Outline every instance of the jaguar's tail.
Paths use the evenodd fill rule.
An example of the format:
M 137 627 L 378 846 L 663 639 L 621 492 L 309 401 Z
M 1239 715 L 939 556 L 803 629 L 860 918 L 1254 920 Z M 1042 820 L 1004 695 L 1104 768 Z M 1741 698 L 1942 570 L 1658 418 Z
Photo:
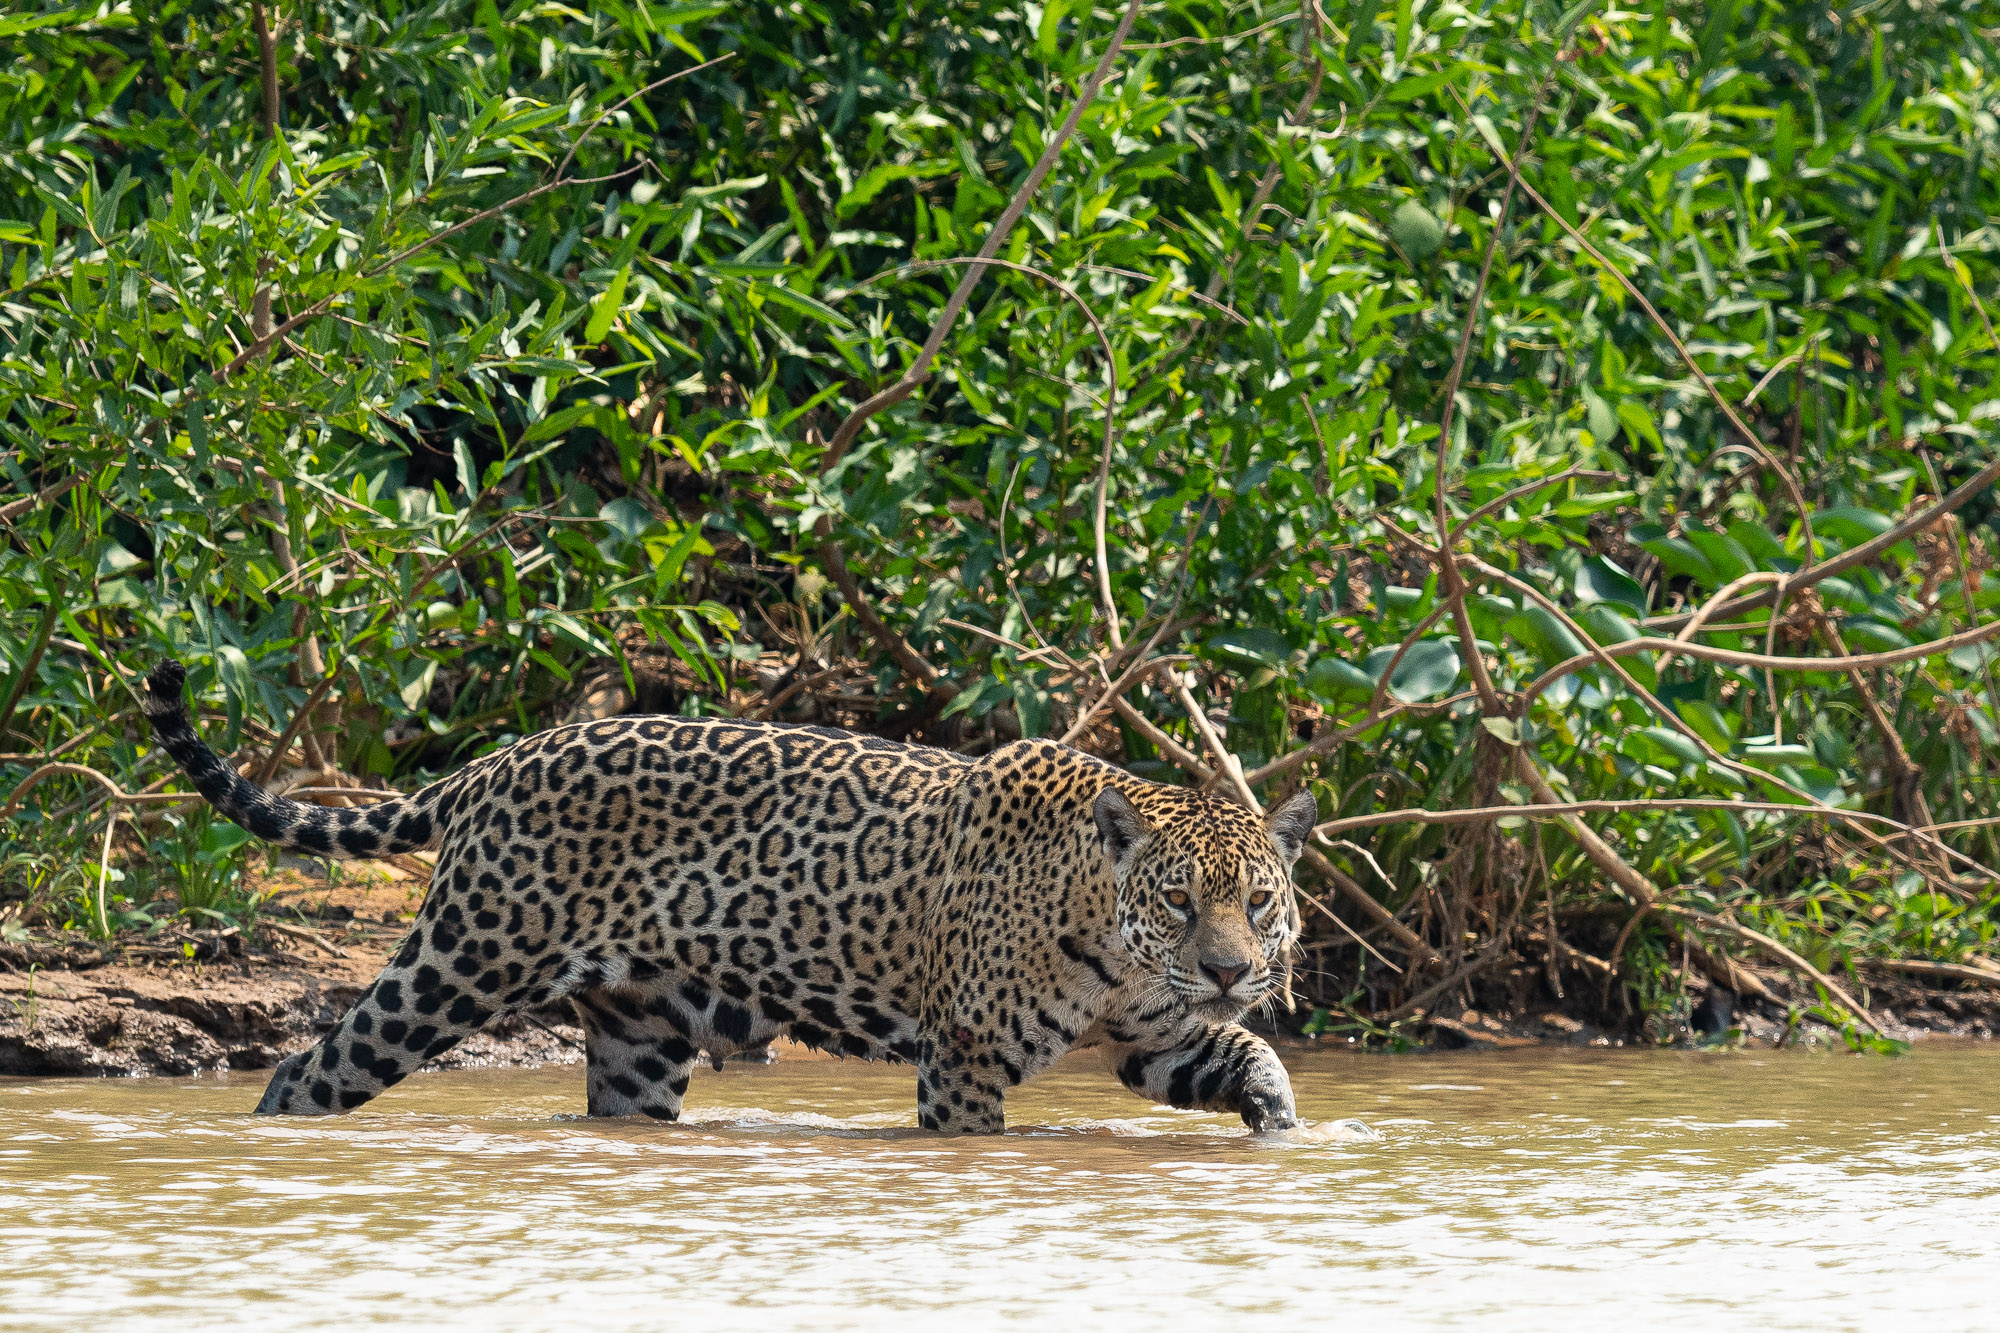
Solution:
M 219 812 L 256 836 L 298 852 L 342 858 L 379 856 L 410 852 L 433 845 L 441 832 L 437 808 L 446 783 L 437 784 L 412 796 L 355 809 L 332 809 L 273 796 L 232 769 L 197 735 L 184 702 L 185 667 L 175 660 L 162 661 L 149 675 L 146 710 L 157 739 L 209 803 Z

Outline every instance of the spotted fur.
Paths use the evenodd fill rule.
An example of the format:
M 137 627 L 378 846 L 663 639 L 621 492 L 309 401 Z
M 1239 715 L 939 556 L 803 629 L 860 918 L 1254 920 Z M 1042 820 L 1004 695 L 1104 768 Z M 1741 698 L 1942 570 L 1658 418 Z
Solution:
M 1147 782 L 1050 740 L 1019 741 L 979 760 L 820 728 L 664 717 L 627 718 L 556 729 L 515 743 L 417 794 L 364 809 L 330 809 L 274 798 L 232 771 L 197 736 L 183 704 L 184 670 L 170 661 L 152 672 L 148 710 L 159 740 L 216 809 L 258 836 L 297 851 L 349 858 L 440 847 L 437 869 L 412 931 L 369 989 L 324 1040 L 280 1064 L 257 1109 L 262 1113 L 333 1114 L 362 1104 L 499 1015 L 567 998 L 585 1029 L 589 1113 L 677 1119 L 695 1063 L 786 1037 L 839 1054 L 916 1063 L 919 1124 L 938 1131 L 999 1132 L 1006 1092 L 1074 1048 L 1098 1047 L 1123 1083 L 1158 1103 L 1238 1111 L 1254 1129 L 1294 1123 L 1290 1084 L 1273 1050 L 1238 1021 L 1273 992 L 1298 925 L 1288 875 L 1315 817 L 1311 797 L 1300 795 L 1266 821 L 1228 800 Z

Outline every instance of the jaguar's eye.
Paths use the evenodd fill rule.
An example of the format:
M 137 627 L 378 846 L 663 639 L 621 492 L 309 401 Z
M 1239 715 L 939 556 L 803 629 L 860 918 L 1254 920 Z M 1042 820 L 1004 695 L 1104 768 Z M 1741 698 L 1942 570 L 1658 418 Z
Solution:
M 1272 895 L 1269 891 L 1259 890 L 1250 895 L 1248 900 L 1249 906 L 1253 909 L 1262 909 L 1271 901 Z
M 1189 905 L 1191 900 L 1189 894 L 1181 890 L 1172 890 L 1165 895 L 1167 902 L 1177 909 L 1186 909 Z

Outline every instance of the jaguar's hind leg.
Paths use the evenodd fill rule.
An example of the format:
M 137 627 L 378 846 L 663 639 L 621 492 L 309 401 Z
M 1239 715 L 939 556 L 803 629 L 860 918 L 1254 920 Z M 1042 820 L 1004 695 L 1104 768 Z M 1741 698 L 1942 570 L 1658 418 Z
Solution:
M 676 1019 L 673 1006 L 662 1002 L 662 996 L 634 987 L 600 988 L 570 997 L 585 1031 L 587 1066 L 587 1111 L 592 1116 L 645 1116 L 670 1121 L 678 1119 L 689 1080 L 699 1052 Z
M 466 891 L 464 876 L 441 864 L 417 923 L 397 953 L 358 1002 L 317 1045 L 280 1063 L 257 1109 L 260 1114 L 336 1114 L 361 1105 L 503 1013 L 544 1003 L 560 995 L 563 964 L 556 951 L 525 935 L 507 936 L 478 890 Z
M 400 953 L 335 1027 L 313 1047 L 280 1063 L 257 1108 L 259 1114 L 336 1114 L 360 1106 L 483 1026 L 497 1012 L 498 1004 L 447 979 L 445 973 L 427 961 L 402 966 Z

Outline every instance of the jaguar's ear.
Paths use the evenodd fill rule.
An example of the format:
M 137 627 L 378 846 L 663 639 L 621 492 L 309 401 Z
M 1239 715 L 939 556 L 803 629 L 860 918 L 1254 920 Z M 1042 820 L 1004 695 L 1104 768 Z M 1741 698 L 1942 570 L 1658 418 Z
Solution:
M 1154 830 L 1127 797 L 1114 787 L 1106 786 L 1094 801 L 1093 812 L 1102 847 L 1110 858 L 1116 871 L 1122 871 L 1131 859 L 1153 836 Z
M 1317 822 L 1318 811 L 1316 801 L 1310 791 L 1302 789 L 1283 805 L 1266 817 L 1266 827 L 1273 846 L 1287 865 L 1295 862 L 1302 852 Z

